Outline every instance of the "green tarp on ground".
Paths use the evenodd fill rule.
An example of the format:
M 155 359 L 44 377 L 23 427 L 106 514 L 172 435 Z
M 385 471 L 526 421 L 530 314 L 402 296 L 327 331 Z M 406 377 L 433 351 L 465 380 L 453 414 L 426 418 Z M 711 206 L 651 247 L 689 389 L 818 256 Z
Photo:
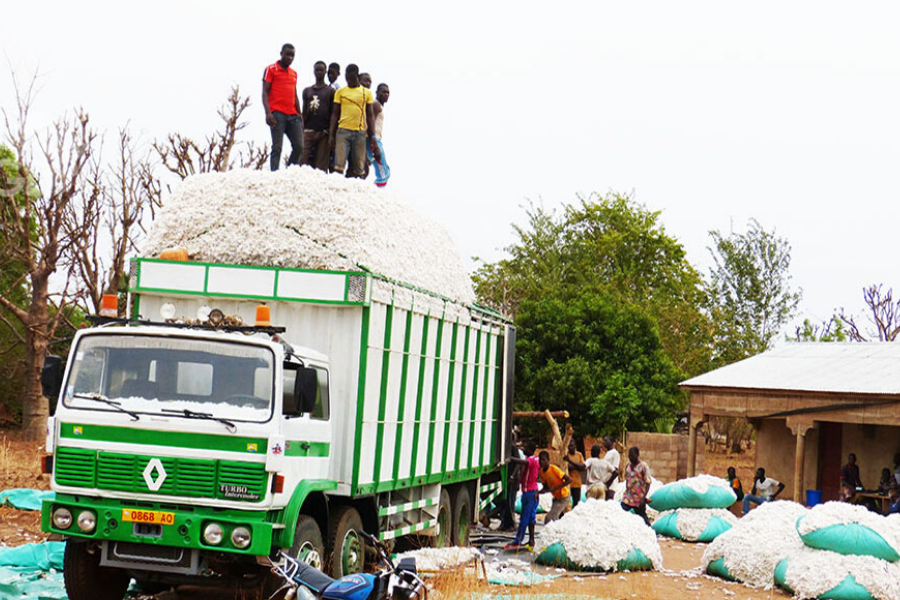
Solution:
M 711 575 L 717 576 L 730 581 L 737 581 L 735 577 L 731 575 L 724 563 L 724 557 L 721 557 L 707 564 L 706 572 Z
M 593 566 L 578 564 L 570 560 L 562 543 L 556 542 L 545 549 L 534 559 L 537 563 L 549 566 L 561 567 L 571 570 L 590 572 L 607 572 L 608 570 Z M 643 552 L 633 546 L 626 556 L 617 562 L 615 571 L 631 571 L 652 570 L 652 563 Z
M 65 543 L 61 542 L 46 542 L 48 543 L 26 544 L 21 546 L 0 548 L 0 600 L 27 598 L 34 598 L 50 600 L 62 600 L 67 599 L 62 572 Z
M 65 546 L 65 542 L 48 542 L 44 543 L 25 544 L 20 546 L 0 548 L 0 566 L 11 567 L 20 567 L 46 571 L 52 569 L 62 569 Z
M 682 535 L 677 526 L 678 512 L 671 512 L 660 517 L 653 523 L 652 527 L 658 534 L 688 542 L 699 542 L 708 543 L 732 527 L 730 523 L 721 517 L 714 515 L 710 516 L 709 520 L 704 530 L 697 539 L 688 539 Z
M 55 498 L 55 492 L 50 491 L 22 488 L 18 488 L 0 491 L 0 505 L 7 504 L 15 508 L 25 510 L 40 510 L 43 499 L 51 499 Z
M 805 544 L 813 548 L 832 551 L 845 555 L 871 556 L 891 562 L 900 561 L 900 553 L 885 540 L 879 533 L 868 527 L 854 522 L 842 524 L 836 524 L 814 530 L 800 536 Z M 798 533 L 802 521 L 804 517 L 797 520 Z
M 650 495 L 650 505 L 654 510 L 665 511 L 681 508 L 729 508 L 736 500 L 736 495 L 728 488 L 710 485 L 705 492 L 699 492 L 687 485 L 678 482 L 674 482 L 660 487 Z
M 868 591 L 865 587 L 856 582 L 854 577 L 851 573 L 840 584 L 816 597 L 820 600 L 876 600 Z M 777 566 L 774 573 L 774 577 L 775 583 L 792 594 L 795 593 L 786 582 L 786 576 L 789 558 L 784 558 Z

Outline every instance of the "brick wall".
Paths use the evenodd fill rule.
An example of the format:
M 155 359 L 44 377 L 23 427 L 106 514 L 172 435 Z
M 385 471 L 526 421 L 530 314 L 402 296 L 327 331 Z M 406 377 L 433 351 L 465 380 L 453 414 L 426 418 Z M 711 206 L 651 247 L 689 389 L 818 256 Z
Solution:
M 680 434 L 665 434 L 641 432 L 628 432 L 625 444 L 626 449 L 623 453 L 623 461 L 627 459 L 627 447 L 636 446 L 640 449 L 641 459 L 648 464 L 654 477 L 666 483 L 687 477 L 688 449 L 688 436 Z M 699 438 L 697 446 L 696 472 L 702 474 L 705 470 L 705 457 L 703 440 Z

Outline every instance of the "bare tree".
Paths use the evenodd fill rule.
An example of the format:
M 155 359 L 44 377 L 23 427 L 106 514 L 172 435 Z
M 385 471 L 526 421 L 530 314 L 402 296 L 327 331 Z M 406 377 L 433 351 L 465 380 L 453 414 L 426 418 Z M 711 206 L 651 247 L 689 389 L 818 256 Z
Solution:
M 26 370 L 22 428 L 25 439 L 40 439 L 45 435 L 48 405 L 41 388 L 41 372 L 50 342 L 69 305 L 78 295 L 70 286 L 74 280 L 67 272 L 63 291 L 51 292 L 50 278 L 60 269 L 70 268 L 72 263 L 68 260 L 77 244 L 72 234 L 81 235 L 65 225 L 72 212 L 72 204 L 80 195 L 96 138 L 87 114 L 80 109 L 59 119 L 43 135 L 36 135 L 39 156 L 34 159 L 27 125 L 29 110 L 34 98 L 35 77 L 26 90 L 22 90 L 13 73 L 16 102 L 15 112 L 12 116 L 3 110 L 6 134 L 15 156 L 14 176 L 7 169 L 0 169 L 0 200 L 0 226 L 5 238 L 4 259 L 20 264 L 30 290 L 30 297 L 24 305 L 17 303 L 6 293 L 0 293 L 0 304 L 24 327 L 25 365 Z
M 892 287 L 884 291 L 881 283 L 863 289 L 863 297 L 869 313 L 870 320 L 875 327 L 875 332 L 868 331 L 864 334 L 857 324 L 853 315 L 848 314 L 842 307 L 836 317 L 848 326 L 848 334 L 851 340 L 864 342 L 870 339 L 876 339 L 880 341 L 895 341 L 900 335 L 900 301 L 894 302 L 892 296 Z
M 143 229 L 142 221 L 147 211 L 153 212 L 158 206 L 159 196 L 152 186 L 160 184 L 154 177 L 153 165 L 148 154 L 139 152 L 137 143 L 127 127 L 119 130 L 116 160 L 104 166 L 99 159 L 92 161 L 88 184 L 78 203 L 73 204 L 71 217 L 66 222 L 77 248 L 73 257 L 75 269 L 84 285 L 86 300 L 93 312 L 99 311 L 103 294 L 119 294 L 126 280 L 127 257 L 135 248 Z
M 199 143 L 179 133 L 169 134 L 165 142 L 155 142 L 153 146 L 166 169 L 182 179 L 194 174 L 210 172 L 223 172 L 237 167 L 244 168 L 262 169 L 266 165 L 269 155 L 268 144 L 259 149 L 251 142 L 236 142 L 236 135 L 247 126 L 248 122 L 242 119 L 243 114 L 250 105 L 250 96 L 242 96 L 239 86 L 234 86 L 227 100 L 217 111 L 223 126 L 212 135 L 206 137 L 205 142 Z M 233 157 L 237 149 L 237 160 Z

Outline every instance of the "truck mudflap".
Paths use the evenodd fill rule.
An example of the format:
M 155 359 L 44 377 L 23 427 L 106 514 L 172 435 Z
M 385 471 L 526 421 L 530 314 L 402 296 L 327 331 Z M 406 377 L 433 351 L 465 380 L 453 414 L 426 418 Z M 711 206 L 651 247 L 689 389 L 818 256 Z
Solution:
M 44 499 L 42 507 L 42 530 L 48 533 L 100 541 L 124 542 L 235 553 L 249 555 L 268 555 L 272 546 L 273 524 L 266 521 L 266 511 L 245 511 L 204 507 L 188 507 L 163 503 L 137 502 L 62 494 L 58 494 L 55 499 Z M 219 535 L 209 535 L 208 528 Z M 249 532 L 250 540 L 246 540 L 245 532 Z M 233 535 L 236 529 L 240 530 L 238 535 Z

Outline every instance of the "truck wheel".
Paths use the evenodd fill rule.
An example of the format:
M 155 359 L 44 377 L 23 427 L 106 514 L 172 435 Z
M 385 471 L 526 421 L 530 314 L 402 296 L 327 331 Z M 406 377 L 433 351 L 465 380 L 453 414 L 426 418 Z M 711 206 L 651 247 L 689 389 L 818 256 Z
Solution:
M 468 488 L 464 485 L 460 485 L 456 491 L 456 500 L 454 504 L 453 517 L 453 526 L 451 530 L 451 541 L 453 545 L 460 546 L 466 546 L 469 542 L 469 534 L 472 517 L 471 502 Z
M 443 548 L 449 546 L 451 542 L 451 532 L 453 523 L 450 496 L 446 488 L 441 488 L 437 520 L 439 530 L 438 534 L 434 538 L 433 545 L 438 548 Z
M 79 543 L 68 541 L 65 548 L 63 571 L 66 591 L 70 600 L 122 600 L 129 585 L 131 578 L 125 571 L 120 569 L 100 566 L 100 552 L 99 548 L 89 553 L 89 543 Z
M 314 518 L 308 515 L 300 515 L 297 520 L 293 544 L 290 551 L 291 556 L 319 570 L 324 571 L 324 564 L 325 550 L 320 529 Z
M 360 515 L 356 509 L 350 506 L 340 506 L 331 513 L 329 528 L 330 535 L 328 548 L 331 576 L 338 579 L 346 575 L 363 572 L 365 559 L 365 546 L 358 532 L 363 529 Z

